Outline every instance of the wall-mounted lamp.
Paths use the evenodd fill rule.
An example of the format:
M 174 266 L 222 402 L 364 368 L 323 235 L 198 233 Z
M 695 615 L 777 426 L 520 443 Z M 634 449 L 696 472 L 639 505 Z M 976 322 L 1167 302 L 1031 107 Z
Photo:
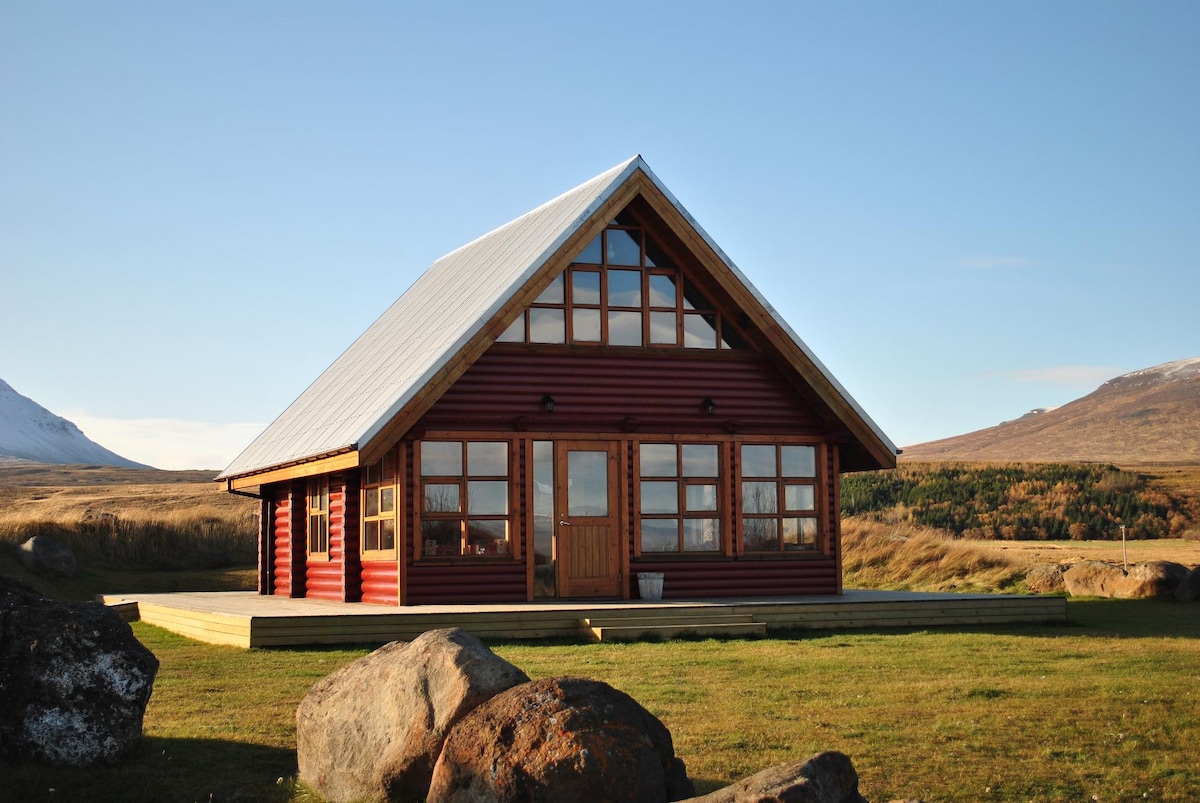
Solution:
M 555 399 L 549 394 L 544 394 L 541 399 L 542 405 L 546 413 L 553 413 L 555 404 Z
M 714 400 L 710 398 L 705 398 L 702 402 L 702 406 L 705 414 L 709 416 L 715 415 L 717 406 Z

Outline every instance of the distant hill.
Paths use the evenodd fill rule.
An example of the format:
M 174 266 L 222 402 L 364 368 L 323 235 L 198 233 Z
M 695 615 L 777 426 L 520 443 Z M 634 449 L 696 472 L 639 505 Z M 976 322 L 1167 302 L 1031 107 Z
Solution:
M 0 461 L 10 462 L 21 461 L 54 464 L 82 464 L 142 468 L 148 467 L 119 455 L 88 439 L 75 424 L 55 414 L 16 391 L 4 381 L 0 379 Z
M 1016 420 L 971 433 L 903 448 L 902 460 L 917 461 L 1090 461 L 1124 463 L 1200 463 L 1200 358 L 1191 358 L 1125 374 L 1108 381 L 1090 394 L 1061 407 L 1036 409 Z

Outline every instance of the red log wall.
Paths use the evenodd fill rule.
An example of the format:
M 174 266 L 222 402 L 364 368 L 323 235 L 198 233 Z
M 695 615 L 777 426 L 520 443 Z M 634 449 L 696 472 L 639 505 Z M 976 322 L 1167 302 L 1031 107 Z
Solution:
M 373 561 L 361 563 L 361 601 L 365 603 L 392 605 L 398 605 L 398 565 L 396 561 Z
M 638 433 L 728 434 L 731 424 L 739 434 L 780 435 L 822 435 L 845 432 L 839 425 L 830 425 L 818 401 L 801 395 L 770 362 L 749 352 L 718 360 L 713 352 L 686 355 L 679 352 L 613 354 L 611 350 L 563 353 L 493 348 L 483 355 L 424 416 L 416 429 L 513 431 L 516 427 L 534 432 L 621 432 L 635 426 Z M 708 397 L 718 405 L 713 416 L 705 415 L 701 402 Z M 554 413 L 546 413 L 541 403 L 543 394 L 554 396 Z
M 470 602 L 487 603 L 522 602 L 526 600 L 526 570 L 524 564 L 487 564 L 469 565 L 435 564 L 418 562 L 408 567 L 408 591 L 406 604 L 425 604 Z

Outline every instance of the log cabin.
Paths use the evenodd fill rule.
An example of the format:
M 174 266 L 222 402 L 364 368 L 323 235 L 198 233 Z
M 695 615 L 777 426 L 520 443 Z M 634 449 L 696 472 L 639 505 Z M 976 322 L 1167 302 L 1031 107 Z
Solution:
M 661 574 L 664 599 L 841 594 L 840 474 L 895 466 L 897 449 L 638 155 L 447 255 L 436 262 L 217 478 L 228 490 L 261 499 L 259 593 L 389 605 L 638 598 L 638 574 Z

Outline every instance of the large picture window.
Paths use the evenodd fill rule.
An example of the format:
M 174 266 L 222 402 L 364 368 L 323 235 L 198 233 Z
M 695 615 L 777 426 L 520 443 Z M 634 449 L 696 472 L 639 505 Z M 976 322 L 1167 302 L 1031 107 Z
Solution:
M 307 497 L 307 552 L 311 557 L 327 558 L 329 551 L 329 481 L 327 477 L 309 479 Z
M 510 554 L 511 525 L 509 444 L 505 442 L 483 441 L 420 441 L 418 456 L 420 479 L 418 494 L 420 525 L 421 555 L 427 557 L 497 556 Z
M 743 342 L 696 285 L 688 280 L 631 216 L 624 214 L 586 246 L 565 274 L 559 275 L 497 340 L 503 342 L 699 349 L 725 349 L 744 348 Z
M 717 553 L 721 548 L 720 451 L 717 444 L 642 443 L 639 448 L 638 471 L 638 516 L 641 553 Z
M 803 445 L 742 444 L 740 448 L 740 527 L 745 551 L 759 553 L 788 552 L 817 550 L 819 546 L 819 531 L 816 501 L 816 447 Z
M 364 559 L 386 559 L 396 557 L 397 503 L 395 452 L 392 452 L 379 461 L 366 467 L 364 471 L 362 549 Z

